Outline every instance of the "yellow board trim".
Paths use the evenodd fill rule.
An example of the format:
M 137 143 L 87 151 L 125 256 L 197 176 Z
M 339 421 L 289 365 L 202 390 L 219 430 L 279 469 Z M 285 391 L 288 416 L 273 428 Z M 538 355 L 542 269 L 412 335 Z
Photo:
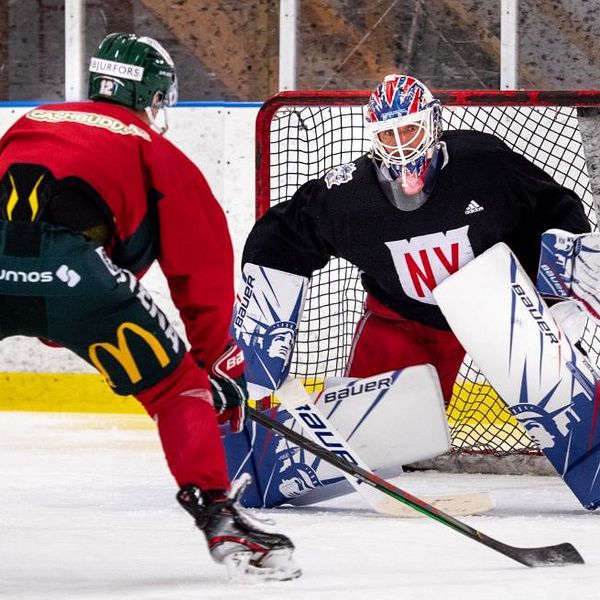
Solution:
M 133 415 L 146 414 L 141 405 L 131 396 L 121 396 L 114 394 L 101 375 L 65 373 L 0 373 L 0 411 L 62 412 L 66 413 L 125 414 Z M 525 432 L 499 399 L 492 388 L 486 384 L 481 385 L 468 382 L 462 382 L 454 386 L 454 396 L 447 410 L 449 423 L 452 429 L 455 442 L 469 448 L 487 440 L 496 448 L 511 450 L 517 449 L 529 443 Z M 322 388 L 322 383 L 316 379 L 304 382 L 308 391 Z
M 0 410 L 6 411 L 101 413 L 134 414 L 146 414 L 143 408 L 133 396 L 120 396 L 111 391 L 102 376 L 94 374 L 54 373 L 0 373 Z

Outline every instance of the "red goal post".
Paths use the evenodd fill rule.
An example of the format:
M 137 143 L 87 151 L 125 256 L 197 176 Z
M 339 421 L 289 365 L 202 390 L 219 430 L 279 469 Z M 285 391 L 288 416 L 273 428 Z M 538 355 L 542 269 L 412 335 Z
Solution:
M 582 200 L 593 229 L 597 228 L 598 203 L 600 192 L 600 91 L 461 91 L 434 90 L 434 95 L 442 102 L 444 129 L 474 129 L 491 133 L 505 140 L 508 145 L 542 168 L 563 185 L 575 191 Z M 256 218 L 276 203 L 286 200 L 307 180 L 322 176 L 332 167 L 354 160 L 369 150 L 369 142 L 364 130 L 362 108 L 367 102 L 370 91 L 329 91 L 283 92 L 268 99 L 259 110 L 256 123 Z M 313 276 L 299 333 L 291 373 L 309 384 L 320 384 L 326 376 L 342 375 L 354 327 L 361 313 L 364 296 L 355 267 L 334 258 L 327 267 Z M 520 426 L 505 408 L 468 356 L 461 369 L 448 410 L 455 452 L 494 454 L 539 454 Z M 598 360 L 600 331 L 588 326 L 585 342 L 593 357 Z

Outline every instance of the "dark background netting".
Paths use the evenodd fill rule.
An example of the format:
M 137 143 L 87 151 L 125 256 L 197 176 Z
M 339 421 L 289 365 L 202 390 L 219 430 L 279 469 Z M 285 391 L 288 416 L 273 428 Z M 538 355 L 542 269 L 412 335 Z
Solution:
M 259 212 L 290 197 L 301 184 L 310 179 L 322 176 L 330 168 L 356 159 L 368 150 L 369 144 L 363 126 L 362 106 L 364 99 L 355 99 L 356 104 L 341 106 L 281 106 L 266 125 L 269 134 L 270 166 L 264 159 L 262 169 L 267 169 L 270 183 L 270 200 L 264 197 Z M 473 129 L 494 134 L 506 141 L 508 145 L 545 170 L 561 184 L 575 191 L 582 200 L 593 228 L 596 229 L 596 217 L 576 107 L 569 106 L 444 106 L 443 117 L 445 129 Z M 347 360 L 355 325 L 361 314 L 364 297 L 356 268 L 342 260 L 334 258 L 327 267 L 313 276 L 300 329 L 291 373 L 311 384 L 320 384 L 325 377 L 342 375 Z M 453 398 L 448 408 L 454 450 L 495 454 L 538 453 L 521 427 L 505 408 L 474 363 L 467 356 L 456 382 Z M 598 332 L 588 325 L 584 344 L 597 362 L 598 355 L 592 351 Z

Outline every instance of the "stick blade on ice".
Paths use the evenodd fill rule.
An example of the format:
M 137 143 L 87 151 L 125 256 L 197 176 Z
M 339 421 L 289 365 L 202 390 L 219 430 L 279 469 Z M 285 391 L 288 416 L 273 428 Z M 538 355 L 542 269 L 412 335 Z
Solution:
M 562 543 L 557 545 L 534 548 L 518 548 L 505 546 L 506 554 L 515 560 L 529 567 L 562 566 L 584 564 L 584 560 L 575 547 L 570 543 Z

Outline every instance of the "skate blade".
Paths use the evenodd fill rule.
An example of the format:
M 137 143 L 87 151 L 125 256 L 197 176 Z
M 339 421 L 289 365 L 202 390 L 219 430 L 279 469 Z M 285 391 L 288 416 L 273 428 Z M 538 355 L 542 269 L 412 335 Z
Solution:
M 290 549 L 277 549 L 271 551 L 258 560 L 252 560 L 255 553 L 242 551 L 230 554 L 222 560 L 226 567 L 230 578 L 233 582 L 248 583 L 263 581 L 284 581 L 298 578 L 302 573 L 301 569 L 294 563 Z

